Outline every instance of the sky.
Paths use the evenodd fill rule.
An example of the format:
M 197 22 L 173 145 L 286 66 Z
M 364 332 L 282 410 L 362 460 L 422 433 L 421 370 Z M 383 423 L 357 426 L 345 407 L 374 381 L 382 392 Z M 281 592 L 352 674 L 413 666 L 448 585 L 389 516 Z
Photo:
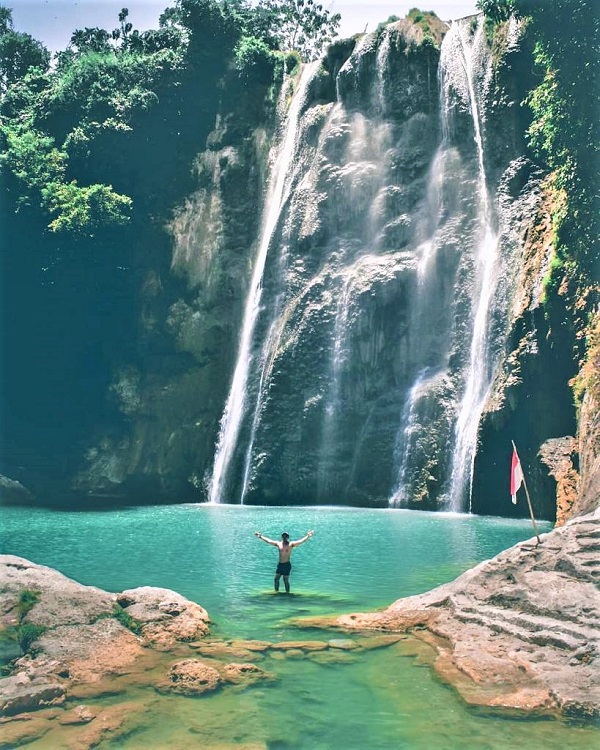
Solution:
M 164 9 L 173 4 L 173 0 L 0 0 L 0 4 L 13 9 L 14 30 L 28 33 L 54 51 L 65 49 L 74 29 L 96 26 L 110 30 L 118 26 L 118 13 L 124 6 L 129 9 L 129 21 L 140 31 L 158 27 L 158 18 Z M 339 35 L 345 37 L 359 32 L 375 30 L 379 22 L 386 20 L 391 14 L 403 18 L 413 6 L 435 11 L 438 16 L 446 21 L 462 17 L 476 12 L 476 0 L 399 0 L 393 2 L 366 2 L 362 0 L 321 0 L 322 5 L 333 13 L 340 13 L 342 17 Z

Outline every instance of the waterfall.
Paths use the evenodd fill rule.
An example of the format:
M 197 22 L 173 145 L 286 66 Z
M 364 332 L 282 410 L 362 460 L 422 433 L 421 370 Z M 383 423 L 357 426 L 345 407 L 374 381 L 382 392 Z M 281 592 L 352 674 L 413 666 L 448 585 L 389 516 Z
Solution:
M 479 423 L 492 381 L 493 365 L 491 361 L 489 341 L 490 310 L 496 286 L 499 236 L 496 230 L 485 172 L 482 106 L 480 102 L 481 91 L 488 84 L 491 69 L 482 16 L 478 16 L 475 34 L 470 19 L 453 24 L 443 43 L 440 62 L 443 80 L 443 108 L 448 113 L 451 87 L 461 97 L 471 116 L 477 155 L 478 171 L 477 192 L 478 214 L 478 238 L 476 250 L 473 289 L 471 301 L 472 328 L 469 360 L 464 376 L 463 393 L 457 410 L 448 507 L 453 511 L 464 511 L 464 496 L 468 491 L 470 511 L 472 477 Z
M 303 68 L 298 88 L 290 105 L 284 136 L 271 172 L 263 216 L 262 229 L 245 307 L 236 365 L 229 393 L 221 420 L 214 461 L 213 471 L 209 486 L 209 503 L 221 503 L 226 477 L 236 446 L 245 411 L 248 379 L 252 360 L 252 341 L 260 309 L 263 275 L 269 247 L 283 207 L 288 198 L 287 179 L 294 155 L 301 108 L 304 101 L 306 90 L 314 69 L 314 65 L 308 65 Z M 282 88 L 282 97 L 287 93 L 287 85 Z
M 342 290 L 337 303 L 331 361 L 331 373 L 332 383 L 325 406 L 321 439 L 321 459 L 319 464 L 318 481 L 318 498 L 322 501 L 326 500 L 327 482 L 330 472 L 330 465 L 335 453 L 336 416 L 341 405 L 340 398 L 342 369 L 346 356 L 344 344 L 348 326 L 348 319 L 352 297 L 352 286 L 353 278 L 351 274 L 344 279 Z
M 412 359 L 417 363 L 416 376 L 408 392 L 401 416 L 400 427 L 396 436 L 394 454 L 397 478 L 388 501 L 390 506 L 406 506 L 411 498 L 410 468 L 413 463 L 420 432 L 424 425 L 422 406 L 426 401 L 432 387 L 436 386 L 447 367 L 447 349 L 440 347 L 432 347 L 433 329 L 439 328 L 442 314 L 436 275 L 435 261 L 441 242 L 438 234 L 442 226 L 444 209 L 444 192 L 450 148 L 447 121 L 447 109 L 442 106 L 440 113 L 440 127 L 442 138 L 428 173 L 426 193 L 421 219 L 416 235 L 418 264 L 416 270 L 416 283 L 411 311 L 411 330 L 415 330 Z M 440 67 L 438 71 L 438 89 L 443 90 Z
M 402 29 L 390 29 L 383 35 L 368 35 L 357 44 L 332 81 L 321 67 L 310 106 L 301 105 L 310 72 L 305 71 L 276 153 L 244 318 L 233 381 L 222 419 L 210 491 L 211 502 L 369 503 L 460 510 L 470 486 L 478 428 L 495 369 L 491 351 L 501 351 L 489 330 L 500 322 L 506 300 L 498 297 L 499 241 L 494 203 L 485 169 L 484 103 L 490 79 L 489 55 L 481 22 L 469 18 L 450 27 L 442 46 L 437 97 L 430 76 L 428 48 L 402 53 Z
M 389 506 L 406 506 L 410 498 L 409 491 L 408 471 L 411 463 L 411 453 L 414 448 L 414 435 L 419 425 L 419 418 L 418 405 L 424 390 L 423 386 L 431 376 L 430 368 L 425 367 L 419 372 L 410 390 L 403 410 L 401 422 L 401 432 L 396 441 L 396 452 L 400 465 L 397 482 L 389 500 Z
M 271 324 L 262 349 L 261 358 L 262 363 L 255 404 L 253 412 L 249 441 L 245 453 L 244 466 L 240 496 L 240 502 L 242 505 L 250 482 L 253 456 L 253 450 L 262 410 L 264 389 L 270 375 L 277 342 L 281 333 L 281 321 L 276 316 Z

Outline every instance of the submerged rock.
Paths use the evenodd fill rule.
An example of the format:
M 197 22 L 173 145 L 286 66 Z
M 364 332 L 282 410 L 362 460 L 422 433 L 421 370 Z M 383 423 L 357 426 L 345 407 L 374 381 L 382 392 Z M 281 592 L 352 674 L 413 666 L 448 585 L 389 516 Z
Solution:
M 0 680 L 0 716 L 11 716 L 52 706 L 58 705 L 64 702 L 66 693 L 65 687 L 61 682 L 42 679 L 32 678 L 24 672 L 20 672 Z
M 63 725 L 73 725 L 86 724 L 92 721 L 96 717 L 97 712 L 84 705 L 79 705 L 67 712 L 58 719 L 59 723 Z
M 47 709 L 38 711 L 33 714 L 25 713 L 0 719 L 0 748 L 10 750 L 22 746 L 40 739 L 52 728 L 52 723 L 59 713 L 61 709 Z
M 99 745 L 103 741 L 115 742 L 119 739 L 131 733 L 133 729 L 137 727 L 142 720 L 144 712 L 137 703 L 129 702 L 106 708 L 93 718 L 83 730 L 72 740 L 66 746 L 68 750 L 88 750 Z
M 166 681 L 159 684 L 156 689 L 162 693 L 174 693 L 191 696 L 198 695 L 214 691 L 225 683 L 247 685 L 263 680 L 273 678 L 270 674 L 254 664 L 248 663 L 236 663 L 222 664 L 215 661 L 210 663 L 193 658 L 180 661 L 171 666 Z
M 169 671 L 167 681 L 157 687 L 161 691 L 165 691 L 188 695 L 197 695 L 212 691 L 218 688 L 222 681 L 220 673 L 213 667 L 197 659 L 186 659 L 174 664 Z
M 224 680 L 236 684 L 245 684 L 257 682 L 266 679 L 271 679 L 272 675 L 252 663 L 229 663 L 224 666 L 221 671 Z

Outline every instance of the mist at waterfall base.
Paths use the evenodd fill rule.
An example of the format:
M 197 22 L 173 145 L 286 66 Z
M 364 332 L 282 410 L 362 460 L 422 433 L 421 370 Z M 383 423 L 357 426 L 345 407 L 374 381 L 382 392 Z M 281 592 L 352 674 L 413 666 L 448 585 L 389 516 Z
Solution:
M 272 642 L 303 639 L 326 640 L 347 636 L 290 627 L 289 618 L 357 611 L 388 605 L 398 597 L 414 594 L 452 579 L 470 566 L 531 535 L 531 527 L 525 521 L 401 510 L 384 510 L 180 505 L 145 507 L 99 512 L 53 512 L 42 509 L 1 508 L 3 552 L 16 554 L 53 567 L 83 583 L 114 591 L 145 585 L 172 588 L 206 607 L 212 620 L 211 637 L 263 639 Z M 135 708 L 144 708 L 144 726 L 117 741 L 122 750 L 252 745 L 300 750 L 455 750 L 505 750 L 509 747 L 582 750 L 593 745 L 596 732 L 555 722 L 492 717 L 468 709 L 450 688 L 440 683 L 428 665 L 428 650 L 410 639 L 394 646 L 355 654 L 338 652 L 336 662 L 322 663 L 307 657 L 266 658 L 256 663 L 275 676 L 273 681 L 241 691 L 229 688 L 201 698 L 158 696 L 153 689 L 132 688 L 124 698 Z M 274 539 L 286 528 L 295 539 L 314 527 L 315 537 L 292 553 L 292 597 L 271 591 L 277 553 L 252 535 L 257 529 Z M 124 700 L 123 694 L 85 702 L 93 708 Z M 48 748 L 43 739 L 27 747 Z M 115 747 L 107 740 L 99 748 Z
M 207 495 L 210 502 L 372 505 L 469 511 L 479 426 L 499 364 L 505 333 L 512 248 L 507 240 L 509 220 L 497 210 L 499 187 L 487 178 L 485 119 L 492 64 L 482 19 L 454 23 L 443 40 L 437 82 L 422 64 L 401 61 L 394 29 L 363 37 L 337 75 L 335 102 L 311 105 L 319 80 L 318 69 L 304 69 L 271 159 L 270 185 L 239 337 L 237 360 L 222 418 Z M 421 77 L 422 98 L 406 98 L 400 76 Z

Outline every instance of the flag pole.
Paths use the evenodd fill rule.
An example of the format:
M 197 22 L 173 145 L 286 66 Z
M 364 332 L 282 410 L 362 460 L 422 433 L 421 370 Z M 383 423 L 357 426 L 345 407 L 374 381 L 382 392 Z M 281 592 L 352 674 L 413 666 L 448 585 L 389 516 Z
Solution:
M 523 485 L 525 490 L 529 511 L 532 523 L 537 540 L 537 545 L 541 544 L 541 541 L 538 530 L 535 520 L 530 496 L 524 473 L 522 472 L 523 481 Z M 514 441 L 511 440 L 511 442 L 516 453 L 516 447 Z

